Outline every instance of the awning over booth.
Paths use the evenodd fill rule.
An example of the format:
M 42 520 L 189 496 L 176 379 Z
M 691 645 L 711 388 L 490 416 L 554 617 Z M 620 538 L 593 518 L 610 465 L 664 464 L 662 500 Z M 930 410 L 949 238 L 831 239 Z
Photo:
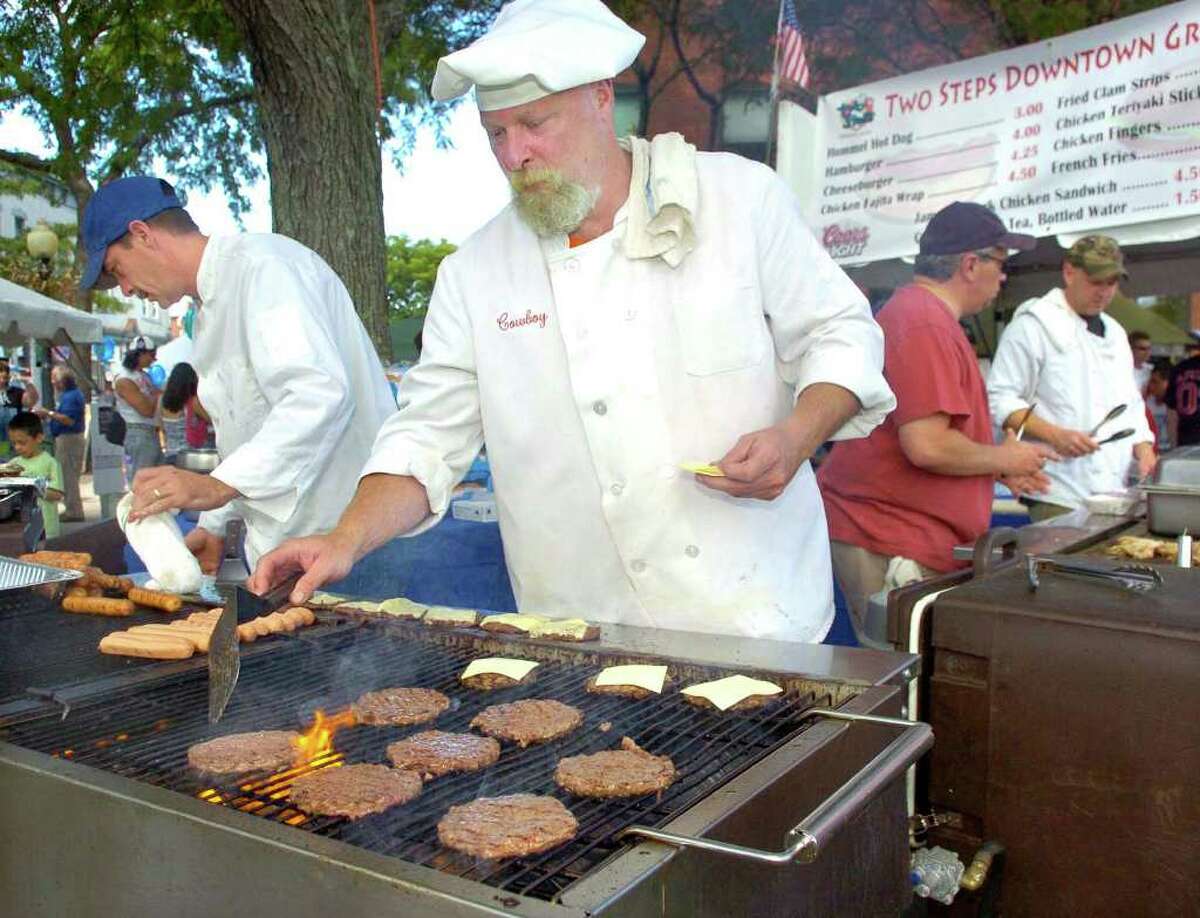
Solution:
M 53 340 L 59 337 L 58 332 L 63 331 L 74 342 L 82 344 L 100 342 L 103 338 L 103 329 L 100 317 L 67 305 L 0 277 L 0 344 L 11 347 L 23 344 L 31 338 Z

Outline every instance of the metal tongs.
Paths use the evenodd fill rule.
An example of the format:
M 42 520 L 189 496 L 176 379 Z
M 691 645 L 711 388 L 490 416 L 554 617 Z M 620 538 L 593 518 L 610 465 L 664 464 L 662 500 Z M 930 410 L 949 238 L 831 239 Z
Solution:
M 1089 437 L 1095 437 L 1100 428 L 1110 421 L 1121 415 L 1127 409 L 1127 404 L 1123 403 L 1114 407 L 1105 415 L 1103 419 L 1094 426 L 1088 433 Z M 1133 433 L 1132 429 L 1129 433 Z M 1130 434 L 1122 434 L 1126 436 Z
M 1149 565 L 1132 564 L 1109 568 L 1077 561 L 1068 562 L 1042 556 L 1028 555 L 1026 559 L 1026 572 L 1031 592 L 1039 587 L 1039 574 L 1047 571 L 1071 575 L 1104 582 L 1135 592 L 1145 592 L 1162 585 L 1163 579 L 1159 571 Z

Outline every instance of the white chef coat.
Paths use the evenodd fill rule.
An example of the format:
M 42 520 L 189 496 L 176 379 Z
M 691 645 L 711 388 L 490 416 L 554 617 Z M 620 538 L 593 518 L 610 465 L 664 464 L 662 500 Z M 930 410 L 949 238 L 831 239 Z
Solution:
M 699 485 L 678 463 L 717 460 L 743 435 L 777 423 L 792 411 L 796 394 L 814 382 L 838 383 L 856 394 L 865 407 L 837 436 L 865 436 L 896 405 L 882 374 L 882 335 L 860 293 L 805 228 L 795 196 L 769 169 L 730 154 L 699 154 L 698 247 L 674 270 L 659 258 L 629 260 L 617 250 L 625 220 L 619 212 L 612 232 L 571 249 L 565 237 L 539 241 L 510 206 L 442 263 L 424 329 L 422 359 L 400 384 L 401 411 L 385 422 L 364 473 L 412 475 L 426 487 L 435 520 L 486 438 L 505 553 L 519 608 L 636 625 L 819 642 L 833 621 L 832 580 L 825 516 L 811 468 L 806 461 L 781 496 L 770 502 L 729 497 Z
M 1088 456 L 1047 463 L 1043 470 L 1051 481 L 1050 491 L 1033 498 L 1071 508 L 1081 507 L 1088 495 L 1124 489 L 1134 444 L 1153 441 L 1145 416 L 1143 399 L 1132 374 L 1132 356 L 1125 332 L 1117 322 L 1103 313 L 1104 337 L 1089 333 L 1085 321 L 1070 307 L 1061 288 L 1054 288 L 1044 296 L 1026 301 L 1018 308 L 1010 325 L 1003 331 L 987 381 L 988 397 L 994 423 L 999 427 L 1013 411 L 1021 411 L 1036 402 L 1036 415 L 1063 428 L 1088 432 L 1114 407 L 1125 403 L 1126 410 L 1098 430 L 1097 440 L 1127 428 L 1134 428 L 1135 435 L 1106 445 Z
M 381 424 L 396 408 L 378 356 L 341 281 L 317 254 L 290 238 L 273 234 L 242 234 L 209 238 L 196 279 L 200 296 L 192 363 L 199 377 L 199 399 L 212 420 L 221 462 L 211 474 L 244 495 L 222 508 L 200 515 L 199 526 L 222 536 L 226 520 L 238 515 L 246 521 L 248 558 L 252 567 L 260 556 L 288 538 L 331 530 L 354 493 L 358 476 Z

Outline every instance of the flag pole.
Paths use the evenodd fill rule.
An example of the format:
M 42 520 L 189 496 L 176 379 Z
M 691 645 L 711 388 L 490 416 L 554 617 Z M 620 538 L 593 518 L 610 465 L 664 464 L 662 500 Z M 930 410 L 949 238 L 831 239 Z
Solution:
M 774 168 L 773 158 L 775 151 L 775 135 L 778 129 L 778 114 L 779 64 L 780 43 L 779 38 L 783 20 L 783 5 L 786 0 L 780 0 L 776 31 L 773 38 L 774 48 L 771 83 L 769 99 L 770 103 L 769 122 L 765 161 L 769 167 Z

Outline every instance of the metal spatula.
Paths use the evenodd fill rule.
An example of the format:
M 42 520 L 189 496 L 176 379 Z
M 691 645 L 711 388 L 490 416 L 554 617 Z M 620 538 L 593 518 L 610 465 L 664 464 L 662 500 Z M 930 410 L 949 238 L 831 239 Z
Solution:
M 285 605 L 302 573 L 298 572 L 265 594 L 260 596 L 239 585 L 232 585 L 225 592 L 225 606 L 211 635 L 208 656 L 209 680 L 209 723 L 215 723 L 219 721 L 235 689 L 240 672 L 240 660 L 237 625 L 270 613 Z

